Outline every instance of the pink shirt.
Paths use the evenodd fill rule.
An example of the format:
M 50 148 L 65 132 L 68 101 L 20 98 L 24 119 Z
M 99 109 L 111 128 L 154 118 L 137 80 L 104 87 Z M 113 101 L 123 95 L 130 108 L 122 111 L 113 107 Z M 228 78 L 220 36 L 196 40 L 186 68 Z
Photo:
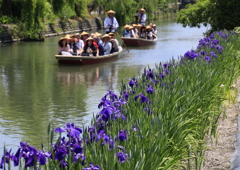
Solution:
M 58 51 L 59 53 L 63 51 L 68 52 L 73 52 L 72 48 L 71 50 L 69 45 L 67 45 L 67 47 L 62 47 L 58 46 Z

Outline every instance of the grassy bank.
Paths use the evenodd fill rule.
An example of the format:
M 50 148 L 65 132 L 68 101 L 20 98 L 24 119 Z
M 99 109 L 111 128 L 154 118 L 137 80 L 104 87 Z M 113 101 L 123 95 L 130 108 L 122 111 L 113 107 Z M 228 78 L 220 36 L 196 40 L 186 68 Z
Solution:
M 0 164 L 0 168 L 8 167 L 9 163 L 21 167 L 40 167 L 44 169 L 91 169 L 143 169 L 200 169 L 203 159 L 204 151 L 206 148 L 204 138 L 206 134 L 216 135 L 216 130 L 218 118 L 224 111 L 223 103 L 229 96 L 229 92 L 234 91 L 232 84 L 239 75 L 239 62 L 240 58 L 238 51 L 240 45 L 238 35 L 228 32 L 217 32 L 206 38 L 200 40 L 197 49 L 188 51 L 178 60 L 172 60 L 164 64 L 159 64 L 154 68 L 146 68 L 143 74 L 137 78 L 133 78 L 127 83 L 123 83 L 121 87 L 121 94 L 117 95 L 111 90 L 102 98 L 99 107 L 100 111 L 92 120 L 91 126 L 78 128 L 77 125 L 67 123 L 65 127 L 52 130 L 49 125 L 48 132 L 50 145 L 38 150 L 23 142 L 21 142 L 19 149 L 16 153 L 11 153 L 8 149 L 4 149 L 4 155 Z M 59 134 L 58 140 L 54 141 L 54 131 Z

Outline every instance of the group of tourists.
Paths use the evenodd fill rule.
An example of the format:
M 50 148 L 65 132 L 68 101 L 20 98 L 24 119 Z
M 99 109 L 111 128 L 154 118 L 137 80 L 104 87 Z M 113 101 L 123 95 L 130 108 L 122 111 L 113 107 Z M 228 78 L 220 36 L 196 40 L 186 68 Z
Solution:
M 71 55 L 92 56 L 100 56 L 107 55 L 111 53 L 117 52 L 119 44 L 117 39 L 115 39 L 115 34 L 113 33 L 106 34 L 101 37 L 99 36 L 103 35 L 97 32 L 90 34 L 86 32 L 82 32 L 81 34 L 77 33 L 78 34 L 71 35 L 67 34 L 66 36 L 61 38 L 58 42 L 58 54 L 61 55 Z
M 107 11 L 107 16 L 104 21 L 104 27 L 106 30 L 106 34 L 101 37 L 99 37 L 103 34 L 98 33 L 90 34 L 86 32 L 82 32 L 81 34 L 77 33 L 73 35 L 67 35 L 61 38 L 58 42 L 58 51 L 59 55 L 70 55 L 93 56 L 100 56 L 107 55 L 111 53 L 118 52 L 118 48 L 119 44 L 117 39 L 115 39 L 115 34 L 117 32 L 119 25 L 117 20 L 113 16 L 116 12 L 112 10 Z M 156 39 L 157 32 L 155 24 L 149 23 L 149 25 L 145 26 L 147 16 L 146 18 L 145 9 L 141 8 L 138 13 L 138 24 L 128 25 L 124 26 L 125 30 L 123 32 L 123 37 L 143 38 L 151 40 Z
M 152 40 L 156 39 L 157 35 L 157 31 L 156 26 L 155 24 L 149 23 L 150 24 L 146 26 L 144 25 L 139 24 L 127 25 L 124 26 L 123 37 L 132 38 L 141 38 L 145 39 Z

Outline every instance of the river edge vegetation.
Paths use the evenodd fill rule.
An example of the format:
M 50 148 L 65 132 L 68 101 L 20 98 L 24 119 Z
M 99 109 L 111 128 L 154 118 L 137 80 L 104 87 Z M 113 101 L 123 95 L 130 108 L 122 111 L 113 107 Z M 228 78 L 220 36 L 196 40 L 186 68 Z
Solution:
M 27 168 L 40 169 L 81 169 L 85 170 L 90 169 L 164 169 L 200 169 L 204 158 L 204 152 L 207 148 L 204 138 L 207 135 L 216 136 L 217 123 L 221 114 L 224 114 L 225 101 L 230 99 L 233 100 L 237 97 L 233 95 L 236 90 L 232 85 L 240 73 L 240 56 L 239 49 L 240 47 L 238 34 L 230 31 L 219 31 L 212 34 L 208 37 L 201 39 L 196 49 L 188 51 L 177 60 L 172 60 L 167 63 L 161 64 L 157 64 L 155 68 L 146 68 L 141 77 L 134 77 L 127 83 L 121 84 L 121 91 L 120 95 L 116 95 L 113 91 L 109 91 L 100 101 L 98 108 L 102 110 L 93 117 L 90 127 L 79 127 L 73 123 L 66 123 L 65 127 L 52 128 L 49 124 L 47 131 L 49 138 L 49 146 L 44 146 L 39 150 L 21 141 L 19 148 L 16 153 L 11 153 L 11 149 L 4 148 L 4 154 L 0 163 L 0 168 L 11 169 L 11 166 L 17 166 L 21 169 Z M 58 139 L 54 140 L 54 132 L 59 133 Z M 235 32 L 239 32 L 238 28 Z
M 56 24 L 56 20 L 60 20 L 63 27 L 68 22 L 72 20 L 80 20 L 86 18 L 90 18 L 94 17 L 99 16 L 103 18 L 106 16 L 106 11 L 112 9 L 117 12 L 115 16 L 121 25 L 135 21 L 134 15 L 137 13 L 139 8 L 145 8 L 147 12 L 149 19 L 156 19 L 163 15 L 167 16 L 170 2 L 171 4 L 172 13 L 176 13 L 177 9 L 177 0 L 151 0 L 147 1 L 141 0 L 0 0 L 0 24 L 15 24 L 14 31 L 21 35 L 21 39 L 41 39 L 43 35 L 42 34 L 46 28 L 46 23 L 49 23 L 53 25 Z M 92 11 L 98 12 L 92 16 L 90 13 Z

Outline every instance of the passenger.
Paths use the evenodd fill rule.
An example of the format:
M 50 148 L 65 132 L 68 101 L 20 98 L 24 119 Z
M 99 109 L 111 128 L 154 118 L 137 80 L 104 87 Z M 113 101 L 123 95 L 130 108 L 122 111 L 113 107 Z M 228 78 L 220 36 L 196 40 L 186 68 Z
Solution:
M 106 34 L 108 34 L 108 33 L 117 31 L 117 30 L 119 26 L 118 22 L 115 17 L 112 16 L 116 13 L 116 12 L 112 10 L 109 10 L 107 13 L 108 16 L 105 18 L 104 23 L 104 27 L 106 30 Z
M 81 34 L 77 33 L 71 36 L 72 40 L 71 45 L 70 43 L 70 47 L 73 51 L 73 55 L 77 55 L 81 53 L 82 53 L 84 45 L 84 44 L 83 40 L 80 39 L 80 35 Z
M 109 33 L 109 36 L 113 37 L 113 38 L 116 42 L 117 46 L 119 46 L 119 42 L 118 41 L 115 37 L 115 34 L 113 33 Z
M 153 39 L 153 35 L 151 26 L 147 26 L 146 29 L 146 33 L 147 39 L 152 40 Z
M 90 37 L 86 39 L 86 43 L 83 49 L 83 51 L 82 55 L 85 56 L 96 56 L 97 54 L 97 49 L 95 45 L 93 43 L 93 39 L 94 38 Z
M 145 39 L 147 38 L 146 29 L 146 27 L 144 26 L 142 26 L 139 34 L 139 37 Z
M 86 39 L 90 36 L 90 34 L 86 32 L 83 32 L 79 35 L 81 35 L 81 39 L 82 39 L 84 43 L 86 43 Z
M 145 24 L 147 17 L 145 13 L 144 14 L 145 10 L 145 9 L 142 8 L 139 10 L 138 17 L 139 24 L 144 25 L 145 25 Z
M 131 35 L 132 38 L 135 38 L 137 36 L 135 34 L 132 26 L 129 27 L 129 28 Z
M 123 37 L 130 38 L 132 35 L 130 30 L 129 29 L 130 26 L 128 25 L 126 25 L 124 26 L 125 30 L 123 32 Z
M 112 45 L 110 41 L 110 38 L 108 34 L 104 34 L 106 35 L 102 36 L 103 45 L 105 53 L 104 51 L 104 55 L 106 55 L 110 54 L 110 53 L 112 49 Z
M 110 53 L 114 53 L 119 51 L 117 43 L 115 39 L 114 40 L 114 36 L 110 36 L 110 41 L 112 45 L 112 48 Z
M 157 37 L 157 31 L 156 26 L 157 25 L 153 24 L 153 39 L 156 39 Z
M 98 54 L 99 56 L 103 56 L 104 54 L 104 49 L 103 45 L 99 42 L 99 38 L 98 37 L 94 37 L 93 40 L 94 42 L 98 44 Z
M 137 24 L 133 24 L 133 29 L 135 37 L 138 38 L 138 26 L 137 28 L 138 25 Z
M 74 51 L 71 49 L 69 43 L 68 45 L 68 41 L 72 40 L 71 39 L 69 35 L 67 34 L 66 36 L 61 38 L 58 42 L 58 54 L 61 55 L 72 55 L 71 53 Z
M 100 37 L 102 34 L 97 32 L 96 31 L 93 35 L 93 37 L 97 37 L 98 39 L 98 44 L 102 44 L 103 43 Z

